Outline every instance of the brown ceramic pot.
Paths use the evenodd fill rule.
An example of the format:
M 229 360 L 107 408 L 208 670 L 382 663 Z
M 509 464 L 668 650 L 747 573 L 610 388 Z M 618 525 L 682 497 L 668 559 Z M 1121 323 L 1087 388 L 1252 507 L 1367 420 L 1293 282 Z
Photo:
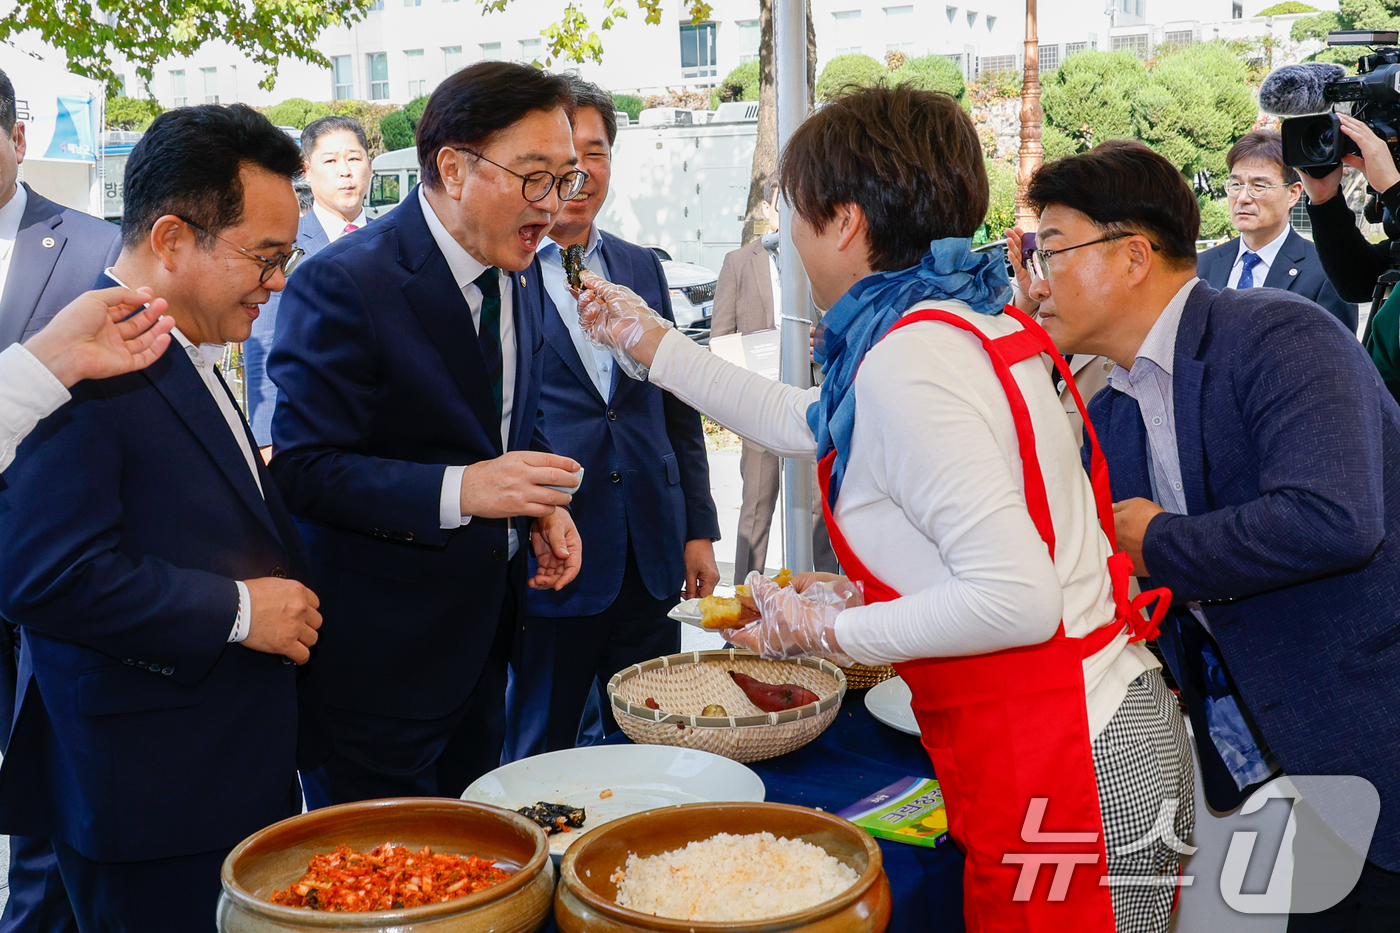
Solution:
M 881 933 L 890 922 L 891 894 L 878 845 L 868 833 L 848 821 L 821 811 L 777 803 L 703 803 L 647 811 L 619 819 L 594 829 L 565 851 L 555 901 L 555 915 L 561 933 L 720 933 L 724 931 L 768 933 Z M 681 848 L 692 841 L 706 839 L 718 833 L 746 834 L 764 831 L 786 838 L 800 838 L 820 847 L 858 872 L 859 879 L 847 892 L 809 909 L 763 921 L 707 922 L 660 918 L 616 905 L 617 885 L 609 879 L 631 853 L 644 857 Z
M 555 876 L 544 831 L 523 816 L 497 807 L 442 798 L 403 798 L 365 801 L 316 810 L 279 822 L 249 837 L 230 853 L 222 868 L 222 894 L 218 909 L 218 933 L 322 933 L 326 931 L 464 933 L 491 930 L 500 933 L 535 933 L 549 920 Z M 391 911 L 323 912 L 271 904 L 271 895 L 302 878 L 313 855 L 328 852 L 342 843 L 365 852 L 386 841 L 417 850 L 429 845 L 437 852 L 495 858 L 498 866 L 514 872 L 508 880 L 482 891 L 444 903 Z

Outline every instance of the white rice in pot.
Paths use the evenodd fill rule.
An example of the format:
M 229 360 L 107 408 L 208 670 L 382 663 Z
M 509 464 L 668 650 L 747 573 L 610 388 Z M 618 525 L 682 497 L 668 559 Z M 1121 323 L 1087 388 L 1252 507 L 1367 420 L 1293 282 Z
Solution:
M 626 863 L 611 876 L 618 885 L 618 905 L 655 916 L 687 920 L 725 922 L 767 919 L 811 908 L 848 890 L 860 878 L 857 872 L 817 846 L 799 839 L 778 838 L 769 832 L 740 835 L 721 833 L 708 839 L 691 842 L 684 848 L 643 858 L 630 853 Z

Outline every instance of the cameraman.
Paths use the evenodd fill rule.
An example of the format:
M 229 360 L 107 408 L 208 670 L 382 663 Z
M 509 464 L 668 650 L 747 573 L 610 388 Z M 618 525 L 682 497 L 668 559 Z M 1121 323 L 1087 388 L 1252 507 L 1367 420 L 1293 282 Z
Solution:
M 1385 300 L 1385 292 L 1377 284 L 1379 278 L 1392 268 L 1392 239 L 1370 244 L 1357 227 L 1353 213 L 1340 193 L 1343 165 L 1322 178 L 1314 178 L 1305 172 L 1298 173 L 1309 200 L 1307 210 L 1313 226 L 1314 240 L 1323 268 L 1339 295 L 1347 302 L 1373 302 L 1363 341 L 1392 395 L 1400 401 L 1400 290 L 1391 291 L 1394 300 Z M 1344 155 L 1343 164 L 1361 170 L 1390 217 L 1400 219 L 1400 174 L 1386 144 L 1365 123 L 1345 114 L 1338 114 L 1342 132 L 1358 146 L 1362 156 Z

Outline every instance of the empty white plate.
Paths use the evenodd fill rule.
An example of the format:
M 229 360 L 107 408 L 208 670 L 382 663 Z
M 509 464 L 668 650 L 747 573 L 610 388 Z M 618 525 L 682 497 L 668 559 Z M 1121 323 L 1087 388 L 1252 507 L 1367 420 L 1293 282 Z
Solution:
M 749 768 L 730 759 L 704 751 L 655 745 L 600 745 L 542 754 L 503 766 L 478 779 L 461 795 L 464 800 L 486 803 L 513 810 L 542 801 L 561 803 L 586 809 L 584 829 L 550 836 L 551 853 L 557 856 L 585 832 L 617 818 L 650 809 L 696 802 L 763 801 L 767 792 L 761 779 Z
M 908 686 L 900 677 L 896 676 L 880 683 L 868 690 L 864 700 L 866 708 L 876 720 L 902 732 L 917 736 L 921 736 L 921 731 L 911 706 L 912 694 Z

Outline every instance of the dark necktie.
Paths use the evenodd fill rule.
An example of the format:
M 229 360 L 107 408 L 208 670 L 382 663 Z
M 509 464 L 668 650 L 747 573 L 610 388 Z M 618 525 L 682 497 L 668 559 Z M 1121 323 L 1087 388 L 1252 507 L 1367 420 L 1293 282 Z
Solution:
M 1243 265 L 1243 271 L 1237 284 L 1236 288 L 1241 290 L 1254 287 L 1254 269 L 1262 263 L 1262 259 L 1254 252 L 1246 251 L 1242 259 Z
M 502 386 L 503 362 L 500 333 L 501 307 L 499 273 L 493 266 L 484 272 L 473 283 L 481 290 L 482 300 L 478 338 L 486 365 L 486 373 L 492 388 L 495 407 L 498 417 L 502 409 Z

